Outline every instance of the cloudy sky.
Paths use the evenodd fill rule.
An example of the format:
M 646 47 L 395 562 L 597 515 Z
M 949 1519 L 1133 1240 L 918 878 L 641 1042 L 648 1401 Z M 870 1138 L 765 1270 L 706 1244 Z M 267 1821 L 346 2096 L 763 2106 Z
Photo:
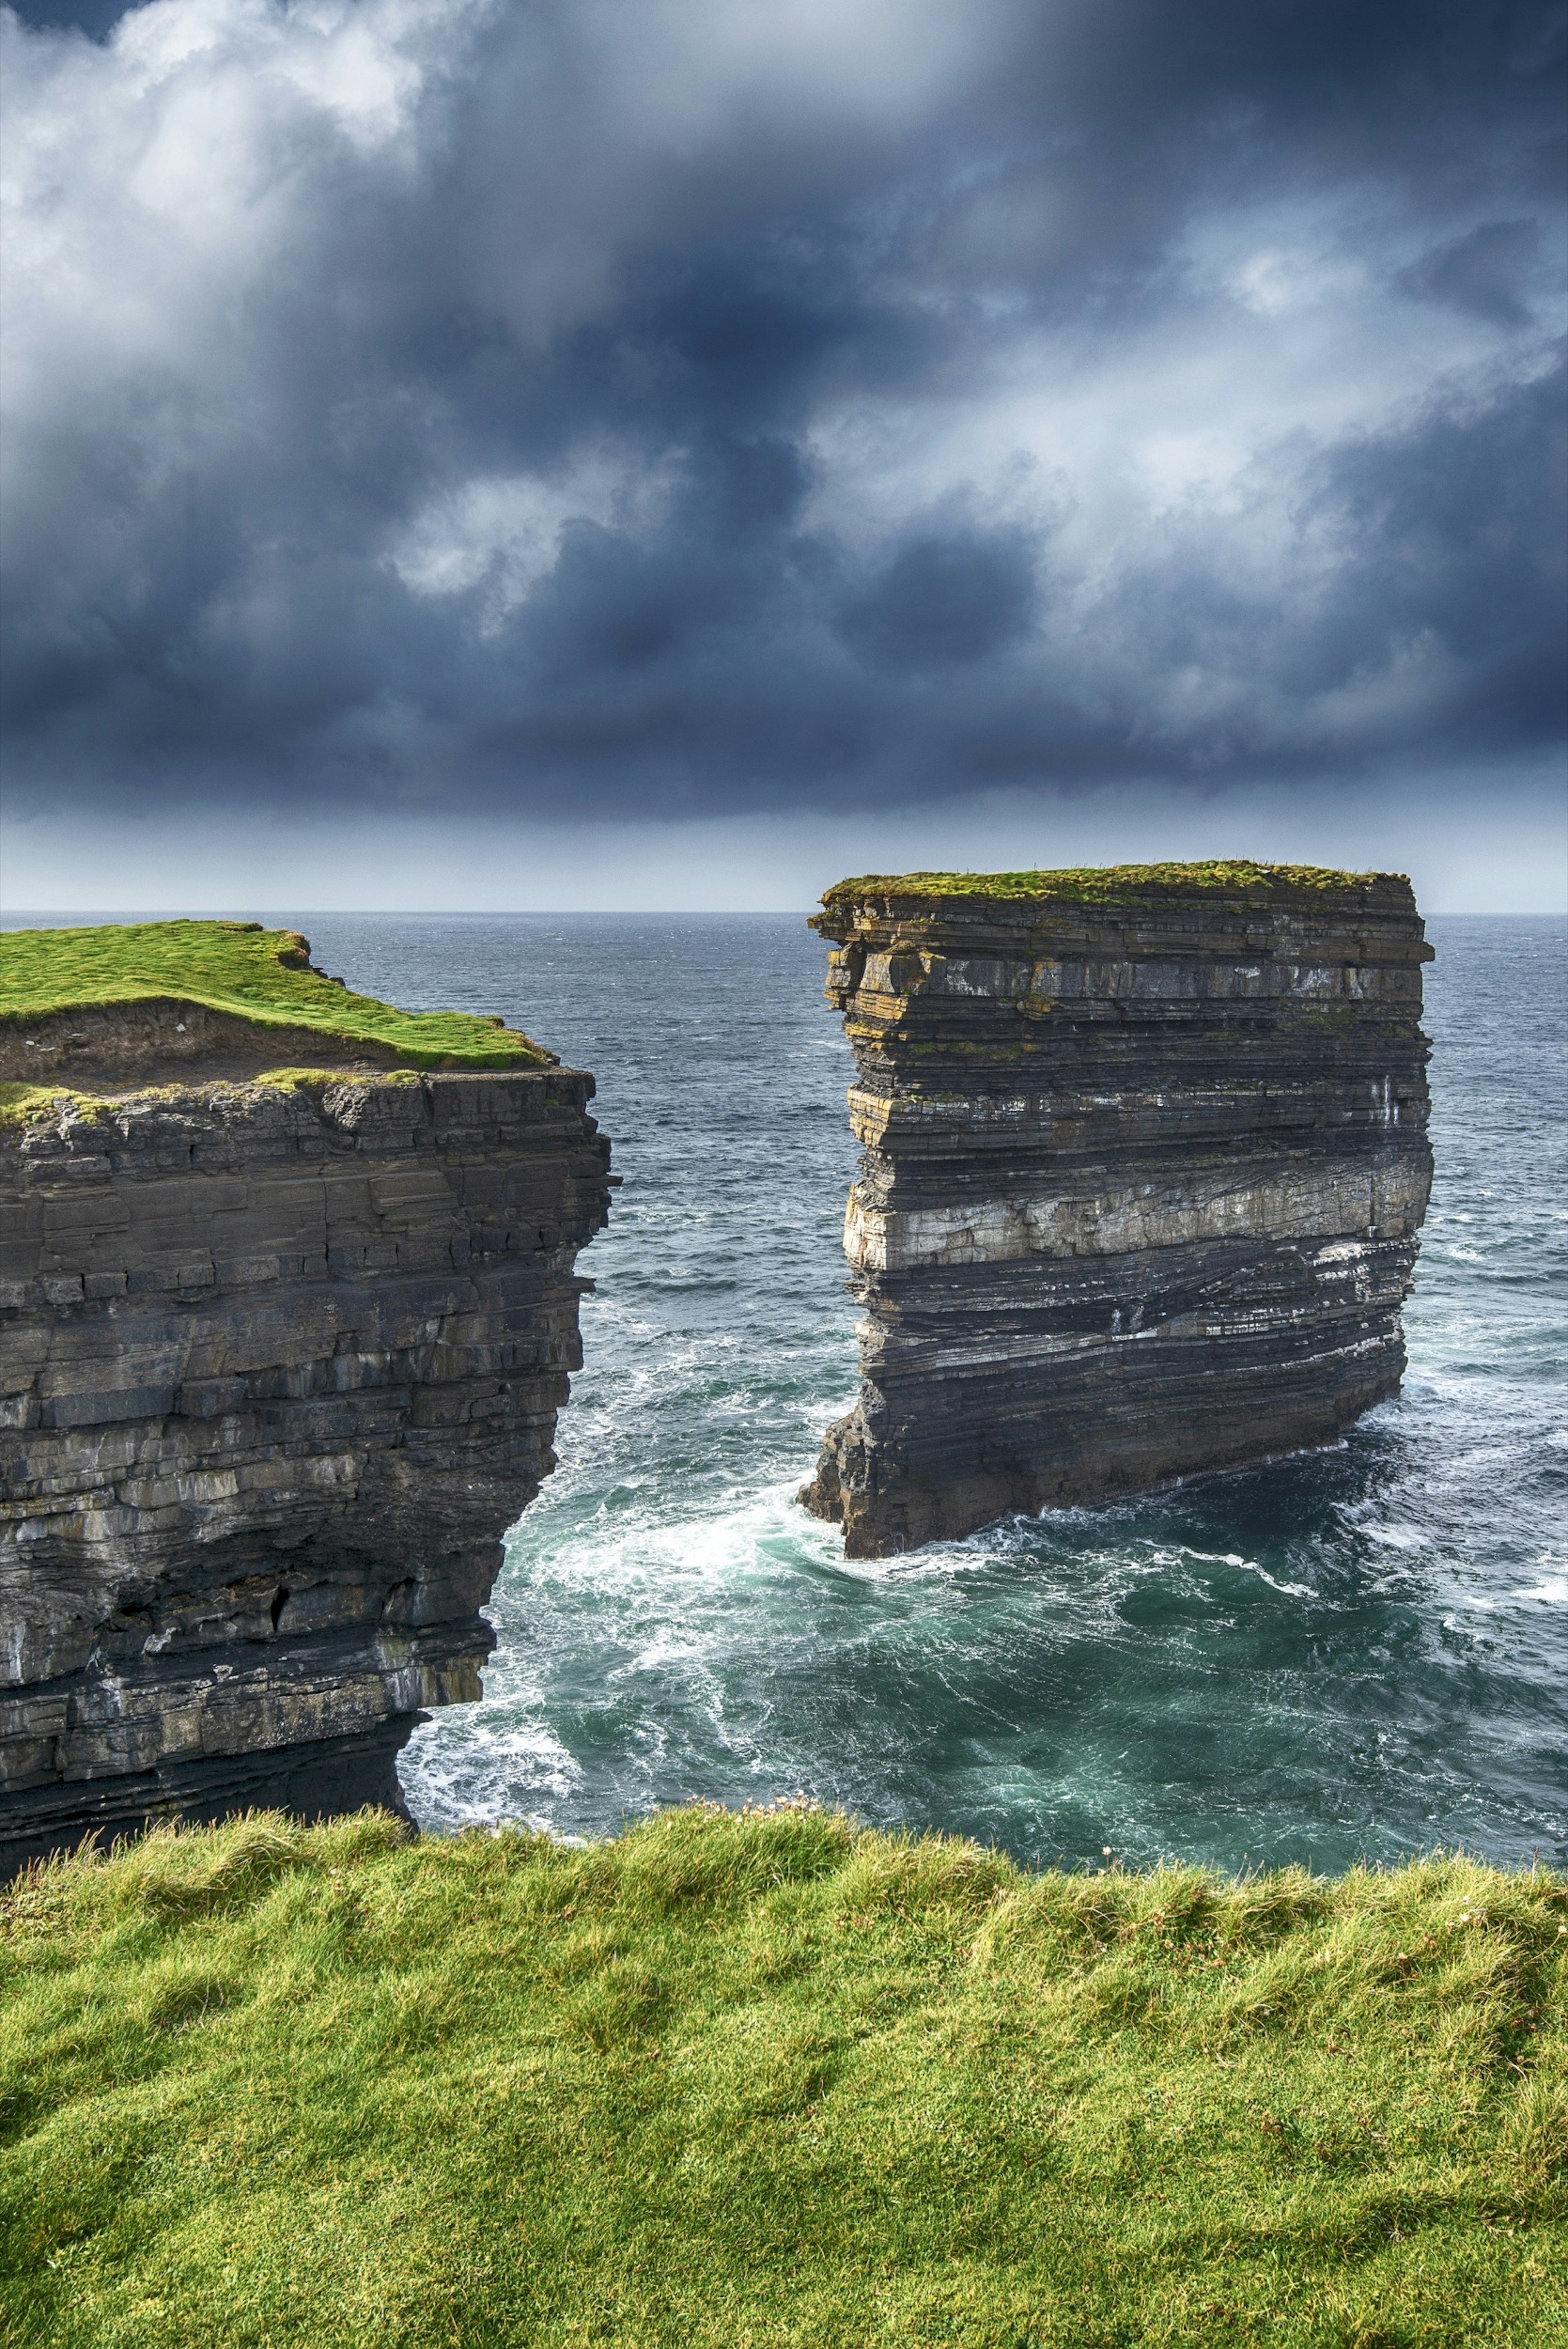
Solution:
M 1518 0 L 34 0 L 5 11 L 5 709 L 8 903 L 64 906 L 802 905 L 841 872 L 934 862 L 1032 864 L 1225 851 L 1403 866 L 1448 907 L 1551 905 L 1562 874 L 1564 585 L 1563 94 L 1568 8 Z

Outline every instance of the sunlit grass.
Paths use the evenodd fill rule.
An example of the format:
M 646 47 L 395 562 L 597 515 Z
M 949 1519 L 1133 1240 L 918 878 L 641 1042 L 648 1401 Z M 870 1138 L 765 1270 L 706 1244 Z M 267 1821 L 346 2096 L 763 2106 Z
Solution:
M 384 1814 L 305 1830 L 277 1816 L 150 1837 L 110 1860 L 52 1864 L 12 1893 L 0 1941 L 3 2217 L 9 2339 L 117 2349 L 196 2344 L 731 2344 L 1264 2343 L 1546 2344 L 1564 2340 L 1568 1882 L 1542 1869 L 1511 1874 L 1451 1857 L 1324 1881 L 1298 1869 L 1233 1882 L 1191 1868 L 1027 1877 L 1004 1857 L 950 1840 L 889 1838 L 806 1806 L 739 1816 L 693 1806 L 584 1849 L 512 1831 L 408 1844 Z
M 343 988 L 309 967 L 308 943 L 299 933 L 234 922 L 182 920 L 125 926 L 15 931 L 0 934 L 0 1019 L 13 1023 L 72 1009 L 150 1000 L 191 1002 L 244 1019 L 255 1027 L 313 1030 L 340 1044 L 375 1041 L 418 1067 L 502 1068 L 542 1064 L 550 1057 L 521 1034 L 495 1019 L 461 1012 L 411 1013 Z

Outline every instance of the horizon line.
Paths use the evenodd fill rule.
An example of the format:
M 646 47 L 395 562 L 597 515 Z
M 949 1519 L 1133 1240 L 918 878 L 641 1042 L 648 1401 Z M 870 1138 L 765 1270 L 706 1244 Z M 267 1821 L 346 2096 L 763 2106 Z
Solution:
M 738 905 L 686 907 L 676 906 L 447 907 L 291 905 L 215 906 L 198 913 L 169 907 L 108 907 L 44 905 L 0 910 L 0 927 L 19 923 L 24 916 L 66 916 L 106 924 L 140 920 L 254 918 L 259 912 L 340 919 L 465 919 L 469 920 L 587 918 L 794 918 L 821 910 L 820 900 L 797 908 Z M 1479 908 L 1449 905 L 1425 908 L 1425 917 L 1485 920 L 1568 920 L 1568 907 Z

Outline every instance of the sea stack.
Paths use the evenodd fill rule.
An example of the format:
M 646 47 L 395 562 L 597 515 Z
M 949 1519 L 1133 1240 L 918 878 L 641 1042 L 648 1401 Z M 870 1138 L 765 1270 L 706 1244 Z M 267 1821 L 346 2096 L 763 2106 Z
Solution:
M 1432 954 L 1404 875 L 1233 864 L 861 878 L 830 889 L 811 925 L 830 941 L 828 998 L 841 1010 L 859 1069 L 850 1114 L 865 1155 L 849 1202 L 844 1244 L 861 1303 L 862 1394 L 829 1433 L 805 1506 L 842 1526 L 849 1556 L 876 1557 L 966 1534 L 1002 1516 L 1129 1495 L 1178 1476 L 1329 1443 L 1398 1387 L 1406 1361 L 1400 1321 L 1431 1183 L 1420 968 Z
M 207 1817 L 266 1804 L 314 1816 L 400 1800 L 394 1761 L 425 1707 L 475 1698 L 493 1633 L 480 1613 L 501 1561 L 501 1538 L 553 1465 L 552 1434 L 580 1351 L 575 1255 L 607 1216 L 609 1147 L 587 1111 L 594 1083 L 495 1020 L 402 1014 L 330 983 L 293 934 L 195 923 L 93 933 L 27 934 L 5 943 L 36 997 L 51 954 L 77 958 L 55 992 L 84 998 L 0 1018 L 0 1872 L 97 1829 L 106 1841 L 157 1816 Z

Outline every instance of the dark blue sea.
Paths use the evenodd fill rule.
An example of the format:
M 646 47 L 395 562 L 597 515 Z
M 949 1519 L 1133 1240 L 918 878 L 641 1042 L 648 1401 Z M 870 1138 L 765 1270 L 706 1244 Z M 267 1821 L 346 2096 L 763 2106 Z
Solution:
M 568 1836 L 596 1836 L 660 1803 L 807 1792 L 871 1820 L 935 1826 L 995 1842 L 1031 1860 L 1196 1856 L 1233 1867 L 1305 1859 L 1323 1868 L 1456 1845 L 1503 1860 L 1568 1859 L 1568 1206 L 1563 1176 L 1564 923 L 1544 918 L 1435 919 L 1428 997 L 1438 1181 L 1408 1319 L 1410 1369 L 1402 1398 L 1371 1413 L 1338 1448 L 1193 1482 L 1140 1502 L 1016 1521 L 892 1562 L 846 1564 L 834 1534 L 794 1506 L 823 1426 L 856 1392 L 855 1346 L 839 1235 L 855 1155 L 845 1117 L 849 1054 L 821 995 L 823 948 L 798 916 L 284 916 L 306 931 L 324 967 L 407 1006 L 499 1011 L 598 1080 L 597 1109 L 624 1179 L 611 1227 L 583 1257 L 584 1368 L 558 1430 L 559 1469 L 511 1538 L 491 1609 L 500 1640 L 481 1704 L 444 1713 L 417 1733 L 403 1764 L 408 1801 L 430 1828 L 521 1816 Z

